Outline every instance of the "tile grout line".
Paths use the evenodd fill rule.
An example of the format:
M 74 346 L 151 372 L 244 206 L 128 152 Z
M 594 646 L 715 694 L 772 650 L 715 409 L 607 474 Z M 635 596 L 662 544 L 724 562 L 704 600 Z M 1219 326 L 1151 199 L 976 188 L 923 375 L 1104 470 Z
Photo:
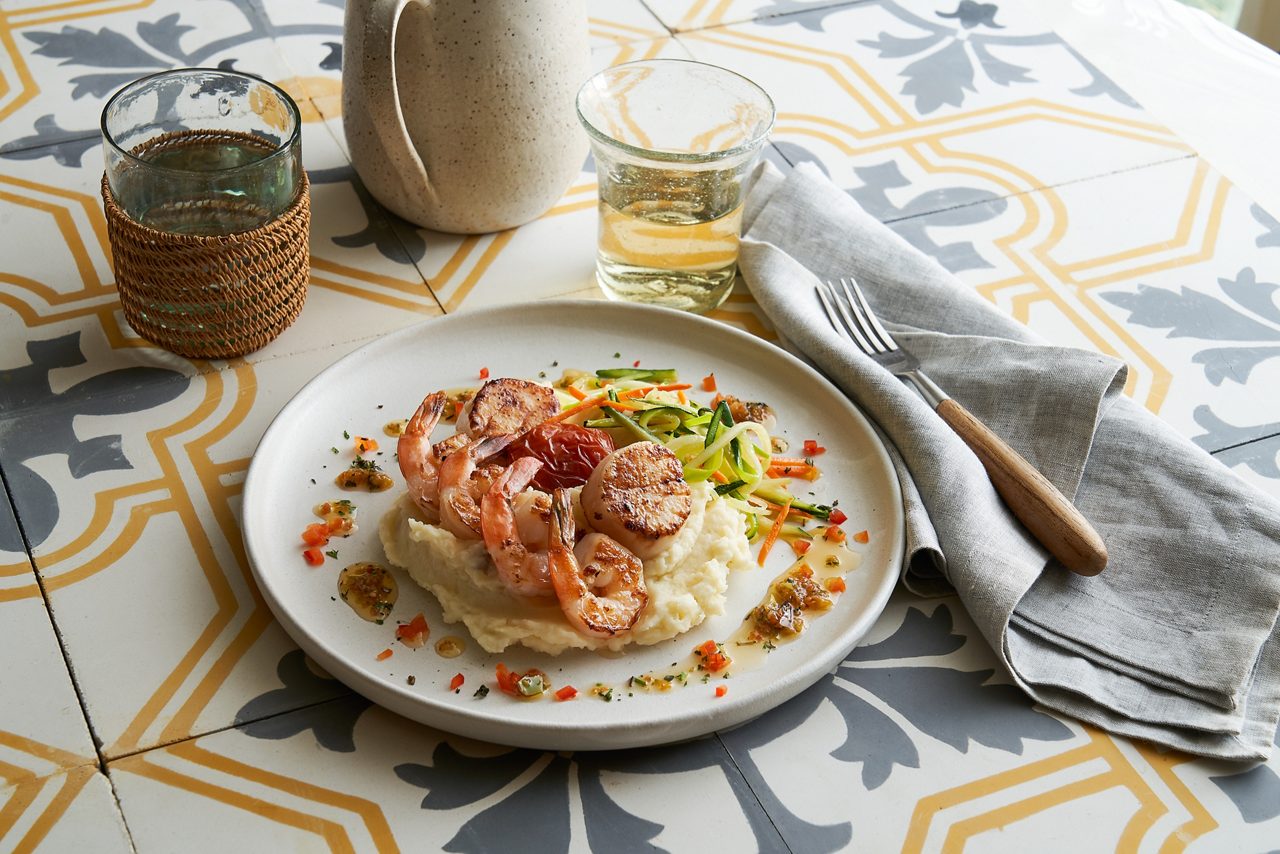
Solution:
M 729 759 L 758 806 L 777 834 L 787 852 L 795 854 L 794 850 L 776 823 L 773 817 L 765 806 L 751 781 L 743 771 L 732 751 L 725 744 L 718 730 L 714 735 L 716 741 Z
M 4 470 L 0 466 L 0 481 L 10 506 L 39 590 L 69 678 L 82 713 L 82 717 L 92 743 L 96 757 L 96 769 L 106 778 L 131 849 L 136 852 L 137 847 L 113 780 L 107 771 L 107 763 L 102 751 L 102 743 L 95 730 L 89 714 L 86 699 L 76 676 L 64 637 L 55 617 L 43 578 L 40 573 L 30 541 L 25 531 L 18 506 Z
M 913 220 L 938 214 L 1017 198 L 1033 194 L 1089 182 L 1113 176 L 1126 174 L 1191 159 L 1201 158 L 1197 152 L 1192 151 L 1187 153 L 1147 163 L 1080 177 L 1056 183 L 1050 183 L 1008 194 L 995 196 L 990 199 L 942 207 L 908 215 L 878 221 L 886 225 Z M 769 139 L 768 144 L 794 169 L 799 165 L 786 156 L 785 152 L 777 146 L 777 140 Z
M 101 131 L 86 131 L 82 133 L 71 132 L 66 136 L 32 143 L 32 144 L 15 147 L 10 143 L 0 146 L 0 159 L 11 159 L 13 155 L 42 148 L 59 146 L 71 142 L 76 142 L 99 137 Z
M 778 12 L 773 14 L 759 15 L 744 19 L 682 29 L 675 29 L 664 21 L 642 0 L 642 4 L 648 12 L 656 18 L 674 36 L 684 33 L 702 32 L 736 26 L 790 17 L 798 17 L 814 11 L 825 10 L 871 4 L 875 0 L 832 0 L 824 4 L 791 11 Z
M 1232 444 L 1209 451 L 1210 456 L 1240 448 L 1246 447 L 1253 444 L 1264 442 L 1280 437 L 1280 431 L 1268 434 Z
M 111 763 L 189 742 L 270 720 L 291 714 L 317 708 L 327 704 L 347 700 L 354 696 L 360 695 L 343 685 L 347 693 L 279 711 L 249 720 L 233 722 L 229 724 L 167 742 L 159 743 L 125 752 L 104 760 L 109 771 Z

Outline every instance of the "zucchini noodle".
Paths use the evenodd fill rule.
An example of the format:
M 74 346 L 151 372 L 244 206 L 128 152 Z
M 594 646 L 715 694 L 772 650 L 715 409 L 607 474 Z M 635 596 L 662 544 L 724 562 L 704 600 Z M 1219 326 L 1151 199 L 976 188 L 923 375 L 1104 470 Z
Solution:
M 670 450 L 681 464 L 686 482 L 716 481 L 716 494 L 745 517 L 748 538 L 761 533 L 761 521 L 777 513 L 781 505 L 788 504 L 801 513 L 826 521 L 832 508 L 802 501 L 789 491 L 790 478 L 771 476 L 774 440 L 764 424 L 748 420 L 734 423 L 727 400 L 717 397 L 712 408 L 688 399 L 683 392 L 691 386 L 678 383 L 674 369 L 613 368 L 589 373 L 568 369 L 554 386 L 566 411 L 563 420 L 590 428 L 607 430 L 619 446 L 638 441 L 657 441 Z M 818 474 L 810 459 L 804 464 L 812 479 Z M 788 466 L 800 462 L 789 459 Z

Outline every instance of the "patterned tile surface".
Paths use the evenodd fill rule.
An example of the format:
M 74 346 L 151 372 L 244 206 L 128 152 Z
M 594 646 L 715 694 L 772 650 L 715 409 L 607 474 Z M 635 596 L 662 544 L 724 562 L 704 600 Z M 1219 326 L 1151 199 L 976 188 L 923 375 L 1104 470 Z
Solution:
M 0 786 L 0 844 L 8 851 L 90 851 L 116 854 L 135 850 L 118 806 L 110 781 L 93 766 L 81 766 L 68 771 L 40 778 L 28 778 L 10 786 Z
M 359 344 L 433 315 L 522 299 L 601 296 L 592 283 L 596 186 L 590 161 L 555 208 L 533 223 L 501 234 L 461 238 L 418 229 L 383 211 L 354 175 L 342 134 L 340 0 L 86 0 L 14 0 L 0 14 L 0 457 L 6 495 L 0 519 L 0 849 L 99 850 L 354 849 L 545 850 L 634 848 L 822 851 L 852 848 L 923 850 L 1162 849 L 1269 850 L 1280 836 L 1280 757 L 1251 769 L 1161 753 L 1036 709 L 1014 688 L 954 597 L 925 601 L 899 592 L 860 648 L 808 692 L 752 723 L 690 744 L 660 749 L 569 755 L 519 751 L 455 739 L 368 705 L 311 664 L 272 620 L 247 572 L 237 517 L 246 467 L 264 427 L 301 384 Z M 1035 19 L 1033 3 L 782 0 L 593 0 L 588 7 L 595 68 L 651 56 L 700 58 L 746 72 L 772 92 L 780 112 L 770 157 L 781 166 L 813 161 L 862 205 L 1005 311 L 1051 340 L 1115 353 L 1131 365 L 1129 393 L 1266 493 L 1280 495 L 1280 316 L 1280 226 Z M 194 62 L 261 72 L 296 95 L 304 115 L 304 158 L 313 182 L 312 283 L 303 317 L 273 344 L 243 360 L 195 363 L 158 350 L 132 333 L 119 312 L 97 191 L 102 166 L 95 119 L 110 91 L 144 73 Z M 768 338 L 773 330 L 741 289 L 713 316 Z

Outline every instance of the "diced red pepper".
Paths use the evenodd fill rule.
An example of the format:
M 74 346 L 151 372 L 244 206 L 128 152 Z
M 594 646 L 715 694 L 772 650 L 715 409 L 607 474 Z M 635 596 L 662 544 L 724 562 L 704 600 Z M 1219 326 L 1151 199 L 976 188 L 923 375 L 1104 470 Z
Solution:
M 716 382 L 714 373 L 712 373 L 702 379 L 701 384 L 702 391 L 713 392 L 717 390 Z
M 398 625 L 395 634 L 397 640 L 412 648 L 420 648 L 424 646 L 429 636 L 429 628 L 423 613 L 419 612 L 409 623 Z
M 715 695 L 717 698 L 724 697 L 727 693 L 728 688 L 724 685 L 718 685 L 715 690 Z
M 318 566 L 324 563 L 325 557 L 322 551 L 317 547 L 312 547 L 304 550 L 303 555 L 307 563 L 312 566 Z
M 532 699 L 551 689 L 551 681 L 543 671 L 535 668 L 529 669 L 523 675 L 510 670 L 503 663 L 498 663 L 496 667 L 496 677 L 498 686 L 503 692 L 522 699 Z M 542 692 L 531 694 L 521 693 L 521 680 L 530 679 L 534 677 L 540 678 L 543 687 Z
M 845 580 L 840 577 L 834 577 L 826 580 L 825 585 L 828 591 L 835 593 L 843 593 L 848 589 Z
M 791 548 L 797 555 L 802 556 L 808 552 L 812 546 L 810 540 L 798 539 L 791 542 Z
M 848 517 L 843 511 L 838 508 L 832 510 L 829 516 L 829 521 L 833 524 L 837 525 L 842 524 L 847 521 Z
M 846 537 L 845 532 L 837 525 L 830 525 L 824 531 L 823 536 L 827 541 L 839 544 L 844 542 Z
M 803 451 L 806 456 L 813 456 L 821 454 L 825 452 L 825 447 L 819 446 L 815 440 L 807 439 L 803 443 Z
M 863 530 L 853 535 L 853 540 L 858 543 L 865 544 L 869 542 L 869 531 Z
M 713 640 L 708 640 L 694 649 L 695 654 L 699 656 L 702 662 L 702 666 L 706 671 L 714 673 L 724 669 L 730 665 L 731 661 L 718 644 Z
M 309 546 L 320 546 L 328 543 L 329 539 L 329 526 L 325 523 L 319 522 L 308 525 L 304 530 L 301 535 L 302 540 Z
M 516 686 L 519 680 L 519 675 L 507 668 L 503 663 L 499 662 L 496 667 L 496 679 L 499 689 L 505 693 L 516 695 Z
M 638 359 L 633 362 L 633 367 L 638 368 L 640 367 L 641 361 Z
M 382 651 L 375 657 L 377 661 L 383 661 L 389 658 L 393 655 L 392 649 L 388 648 Z
M 483 380 L 487 380 L 490 375 L 489 369 L 486 367 L 481 367 L 479 374 L 479 378 Z
M 451 680 L 449 684 L 449 691 L 457 691 L 465 682 L 465 678 L 463 674 L 457 673 Z
M 557 701 L 565 701 L 573 699 L 577 696 L 578 692 L 576 688 L 567 685 L 553 693 Z

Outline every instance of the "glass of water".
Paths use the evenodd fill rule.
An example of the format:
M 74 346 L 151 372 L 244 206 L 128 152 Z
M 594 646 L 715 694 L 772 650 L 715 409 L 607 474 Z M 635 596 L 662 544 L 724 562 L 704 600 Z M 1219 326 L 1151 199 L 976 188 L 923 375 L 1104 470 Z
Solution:
M 736 274 L 743 205 L 742 184 L 774 122 L 774 103 L 760 86 L 729 70 L 698 62 L 666 59 L 634 62 L 609 68 L 589 79 L 577 95 L 577 113 L 590 138 L 599 182 L 599 230 L 597 280 L 609 299 L 656 304 L 700 313 L 715 309 L 728 295 Z
M 301 186 L 301 121 L 297 106 L 285 91 L 257 77 L 219 69 L 190 68 L 164 72 L 138 80 L 114 94 L 103 111 L 102 124 L 107 181 L 117 204 L 131 219 L 162 232 L 196 235 L 224 235 L 254 230 L 279 216 L 291 205 Z

